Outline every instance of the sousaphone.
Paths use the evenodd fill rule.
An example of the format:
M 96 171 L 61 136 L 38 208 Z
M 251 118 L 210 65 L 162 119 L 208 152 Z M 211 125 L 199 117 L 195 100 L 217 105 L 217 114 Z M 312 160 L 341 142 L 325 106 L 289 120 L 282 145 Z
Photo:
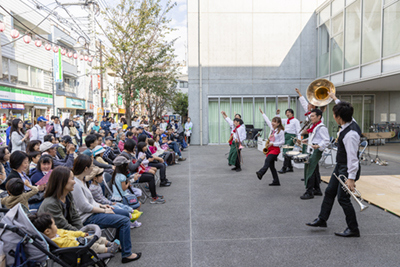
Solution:
M 317 107 L 320 107 L 328 105 L 333 99 L 329 97 L 329 93 L 334 93 L 336 92 L 335 87 L 331 81 L 324 79 L 317 79 L 312 82 L 308 87 L 306 93 L 307 98 L 309 102 L 313 105 Z

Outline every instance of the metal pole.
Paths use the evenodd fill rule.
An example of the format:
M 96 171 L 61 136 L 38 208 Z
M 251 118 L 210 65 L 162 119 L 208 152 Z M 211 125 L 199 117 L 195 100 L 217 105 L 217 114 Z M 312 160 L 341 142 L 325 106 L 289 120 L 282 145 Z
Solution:
M 103 97 L 103 77 L 102 66 L 103 68 L 102 59 L 102 41 L 100 40 L 99 39 L 100 43 L 100 87 L 101 87 L 100 89 L 101 101 Z M 101 103 L 101 108 L 104 110 L 103 101 L 102 100 Z M 105 111 L 104 111 L 104 115 L 105 115 Z
M 90 52 L 94 54 L 95 54 L 96 50 L 96 40 L 95 31 L 94 8 L 94 4 L 90 4 L 90 12 L 89 21 L 91 30 L 90 35 Z M 92 76 L 91 74 L 92 80 L 92 89 L 93 93 L 95 91 L 95 87 L 97 83 L 97 76 L 94 72 L 94 68 L 96 67 L 96 62 L 95 57 L 92 63 Z M 94 115 L 98 116 L 97 109 L 97 108 L 102 106 L 102 101 L 101 96 L 100 94 L 100 98 L 101 104 L 95 103 L 99 101 L 94 101 L 95 109 Z M 92 99 L 95 100 L 95 97 Z
M 200 60 L 200 0 L 198 0 L 198 55 L 199 75 L 199 91 L 200 97 L 199 95 L 200 107 L 200 146 L 204 145 L 203 144 L 203 116 L 202 97 L 202 68 Z

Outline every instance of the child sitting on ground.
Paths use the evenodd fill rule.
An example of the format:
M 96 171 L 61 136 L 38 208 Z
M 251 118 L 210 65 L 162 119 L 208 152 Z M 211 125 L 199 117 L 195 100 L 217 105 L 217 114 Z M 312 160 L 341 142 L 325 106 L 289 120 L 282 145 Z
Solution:
M 58 229 L 51 214 L 49 213 L 38 213 L 29 215 L 30 220 L 37 230 L 41 232 L 49 238 L 54 242 L 61 248 L 71 247 L 75 247 L 86 244 L 86 238 L 88 239 L 92 238 L 88 234 L 81 231 L 73 231 Z M 92 246 L 91 248 L 94 252 L 99 254 L 106 253 L 117 253 L 119 246 L 116 242 L 109 242 L 105 237 L 100 237 Z
M 93 198 L 97 203 L 105 205 L 112 205 L 112 206 L 126 210 L 130 213 L 130 219 L 132 223 L 131 225 L 132 227 L 133 228 L 140 224 L 141 226 L 141 223 L 136 221 L 143 213 L 128 206 L 118 202 L 113 202 L 106 198 L 103 194 L 103 193 L 102 189 L 100 185 L 103 181 L 103 169 L 99 168 L 95 166 L 91 174 L 91 175 L 95 175 L 94 176 L 91 183 L 89 187 L 90 192 L 91 191 Z
M 38 193 L 38 189 L 36 186 L 32 186 L 29 181 L 30 180 L 26 180 L 24 184 L 23 180 L 20 178 L 11 178 L 6 184 L 6 189 L 9 195 L 9 196 L 5 197 L 1 199 L 1 204 L 7 208 L 10 209 L 12 208 L 19 203 L 23 205 L 27 208 L 29 208 L 28 199 Z M 24 192 L 24 185 L 32 189 L 28 192 Z
M 34 152 L 30 152 L 28 155 L 30 163 L 29 168 L 29 172 L 30 174 L 32 169 L 36 169 L 37 165 L 38 162 L 41 156 L 41 152 L 37 151 L 32 151 Z

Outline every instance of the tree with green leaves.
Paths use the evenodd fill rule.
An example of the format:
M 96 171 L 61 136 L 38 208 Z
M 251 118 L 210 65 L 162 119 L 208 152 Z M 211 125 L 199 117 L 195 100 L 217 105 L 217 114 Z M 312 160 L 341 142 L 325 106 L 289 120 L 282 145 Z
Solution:
M 176 70 L 173 63 L 175 59 L 173 47 L 173 42 L 166 42 L 166 36 L 174 30 L 169 26 L 170 19 L 167 18 L 167 14 L 176 4 L 169 1 L 164 7 L 161 3 L 161 0 L 120 0 L 119 4 L 112 8 L 108 8 L 103 14 L 106 26 L 99 25 L 111 44 L 106 62 L 106 66 L 113 70 L 121 79 L 123 83 L 116 88 L 121 95 L 126 108 L 126 118 L 130 126 L 132 114 L 131 107 L 139 97 L 140 90 L 144 90 L 150 96 L 164 99 L 165 94 L 162 89 L 166 90 L 170 87 L 172 78 L 175 80 Z M 149 109 L 152 109 L 152 104 Z
M 175 97 L 172 103 L 172 107 L 174 111 L 174 113 L 179 114 L 182 118 L 183 119 L 188 116 L 188 94 L 180 92 L 178 92 Z

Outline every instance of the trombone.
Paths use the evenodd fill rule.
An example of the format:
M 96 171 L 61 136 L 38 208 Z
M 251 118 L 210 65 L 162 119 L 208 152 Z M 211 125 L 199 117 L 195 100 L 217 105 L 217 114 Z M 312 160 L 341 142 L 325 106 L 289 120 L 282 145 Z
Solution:
M 355 187 L 353 193 L 348 186 L 344 183 L 347 181 L 347 177 L 346 176 L 342 174 L 338 176 L 334 173 L 333 174 L 338 180 L 341 184 L 342 185 L 342 189 L 348 194 L 350 194 L 350 196 L 354 198 L 354 199 L 359 205 L 361 209 L 360 211 L 362 212 L 364 210 L 370 206 L 367 206 L 362 203 L 363 199 L 361 198 L 361 194 Z M 345 178 L 344 179 L 344 181 L 342 181 L 341 177 Z

